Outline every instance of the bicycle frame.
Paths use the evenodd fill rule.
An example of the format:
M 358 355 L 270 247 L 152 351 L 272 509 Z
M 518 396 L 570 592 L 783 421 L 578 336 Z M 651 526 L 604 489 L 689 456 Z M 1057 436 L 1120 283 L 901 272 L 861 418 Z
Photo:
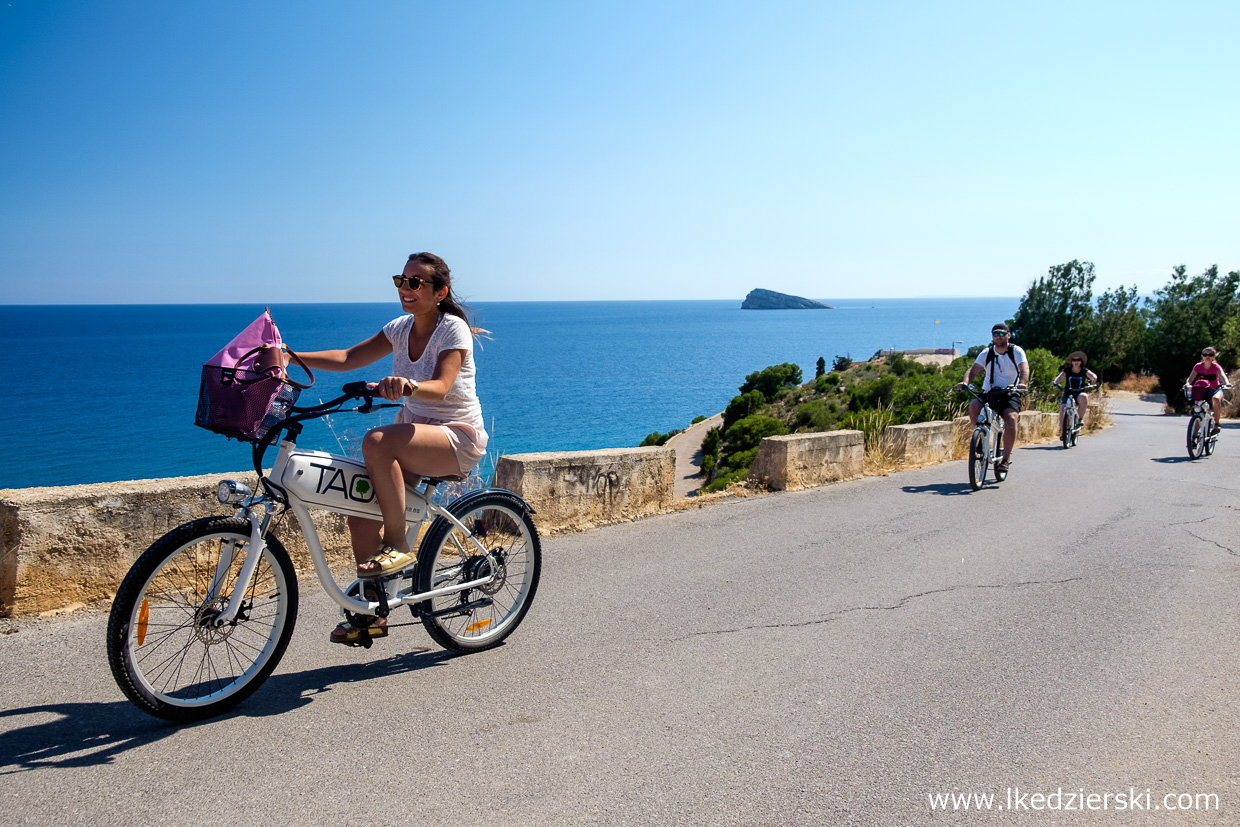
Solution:
M 227 605 L 214 620 L 216 627 L 235 621 L 242 607 L 247 591 L 265 547 L 265 539 L 271 519 L 288 508 L 295 515 L 301 527 L 318 580 L 331 599 L 349 612 L 374 615 L 386 604 L 388 610 L 487 585 L 494 581 L 499 566 L 492 566 L 487 577 L 415 594 L 412 587 L 400 589 L 403 577 L 374 578 L 370 581 L 386 585 L 383 602 L 350 596 L 334 579 L 309 506 L 332 512 L 381 520 L 381 515 L 363 463 L 348 457 L 319 451 L 297 449 L 294 438 L 282 440 L 271 472 L 259 475 L 265 492 L 242 501 L 236 515 L 251 522 L 251 536 L 245 559 Z M 477 553 L 488 557 L 492 554 L 449 510 L 431 500 L 439 481 L 426 479 L 421 490 L 406 484 L 406 525 L 410 547 L 427 515 L 447 520 L 467 537 Z M 214 599 L 236 557 L 234 553 L 221 556 L 211 590 Z M 273 488 L 281 492 L 284 505 L 270 494 Z M 261 520 L 255 509 L 263 507 Z M 463 556 L 467 552 L 456 543 Z

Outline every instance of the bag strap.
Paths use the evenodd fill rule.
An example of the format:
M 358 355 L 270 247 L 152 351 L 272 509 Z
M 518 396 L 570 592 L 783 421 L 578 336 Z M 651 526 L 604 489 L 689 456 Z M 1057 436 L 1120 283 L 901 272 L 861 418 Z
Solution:
M 285 349 L 293 361 L 306 372 L 309 377 L 309 383 L 303 384 L 293 380 L 286 370 L 286 374 L 283 378 L 286 382 L 302 390 L 306 390 L 314 384 L 315 380 L 314 376 L 311 370 L 297 354 L 285 345 Z
M 273 377 L 304 391 L 311 387 L 315 380 L 312 371 L 297 354 L 285 346 L 283 351 L 279 351 L 281 355 L 280 360 L 285 371 L 285 376 Z M 251 371 L 260 374 L 251 379 L 245 379 L 235 376 L 236 367 L 243 363 L 252 356 L 276 345 L 264 344 L 250 350 L 239 358 L 232 369 L 226 369 L 232 376 L 233 381 L 243 384 L 251 384 L 274 376 L 265 370 L 261 371 Z M 310 379 L 309 383 L 304 384 L 291 378 L 287 371 L 288 360 L 284 359 L 282 354 L 286 351 L 294 362 L 306 372 Z
M 990 368 L 990 384 L 993 389 L 994 383 L 994 373 L 995 351 L 994 344 L 988 346 L 987 364 Z M 1014 367 L 1018 369 L 1018 365 L 1016 361 L 1013 345 L 1009 343 L 1008 350 L 1008 354 L 1012 361 Z

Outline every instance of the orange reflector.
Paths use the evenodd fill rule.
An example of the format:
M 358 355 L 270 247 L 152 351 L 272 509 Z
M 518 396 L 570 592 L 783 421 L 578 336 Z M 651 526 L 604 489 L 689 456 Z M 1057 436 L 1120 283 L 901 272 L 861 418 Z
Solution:
M 146 635 L 149 618 L 149 604 L 148 600 L 144 599 L 141 605 L 138 619 L 136 637 L 137 635 L 137 642 L 139 646 L 143 645 Z
M 470 632 L 474 632 L 484 628 L 492 623 L 494 621 L 487 619 L 468 625 L 465 631 Z

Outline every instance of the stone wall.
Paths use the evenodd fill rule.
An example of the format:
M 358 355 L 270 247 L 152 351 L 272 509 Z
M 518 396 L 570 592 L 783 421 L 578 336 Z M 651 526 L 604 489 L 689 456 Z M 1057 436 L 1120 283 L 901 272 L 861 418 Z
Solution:
M 841 430 L 829 432 L 785 435 L 764 438 L 759 445 L 749 479 L 773 490 L 794 490 L 863 476 L 864 459 L 864 433 L 856 430 Z
M 0 617 L 49 611 L 111 598 L 132 563 L 151 543 L 176 526 L 197 518 L 231 513 L 215 499 L 219 479 L 232 478 L 252 486 L 256 483 L 254 472 L 243 473 L 0 491 Z M 342 515 L 314 512 L 317 528 L 329 560 L 344 564 L 352 561 L 347 528 Z M 312 570 L 307 549 L 295 516 L 288 512 L 274 531 L 289 551 L 299 572 Z
M 1018 444 L 1022 442 L 1027 443 L 1037 442 L 1055 438 L 1057 434 L 1057 423 L 1058 415 L 1054 413 L 1035 411 L 1022 411 L 1018 416 L 1018 427 L 1017 432 Z
M 514 492 L 525 499 L 536 511 L 535 521 L 541 533 L 587 528 L 661 512 L 672 504 L 675 473 L 675 451 L 668 448 L 649 447 L 641 448 L 509 455 L 501 457 L 496 466 L 495 485 Z
M 903 425 L 889 426 L 885 429 L 884 437 L 893 459 L 908 467 L 951 460 L 954 436 L 952 422 L 946 421 L 927 422 Z

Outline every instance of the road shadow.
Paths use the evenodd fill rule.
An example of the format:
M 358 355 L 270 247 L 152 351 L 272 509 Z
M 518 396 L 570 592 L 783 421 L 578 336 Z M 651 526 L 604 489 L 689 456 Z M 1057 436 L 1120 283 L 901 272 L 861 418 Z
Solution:
M 1166 464 L 1190 462 L 1194 461 L 1186 455 L 1180 455 L 1178 456 L 1156 458 L 1151 458 L 1151 461 Z
M 972 493 L 971 486 L 967 483 L 937 483 L 917 486 L 913 485 L 903 486 L 901 490 L 907 493 L 920 494 L 924 493 L 935 494 L 942 496 L 952 496 Z
M 0 777 L 45 768 L 59 769 L 107 765 L 122 753 L 151 744 L 189 728 L 237 717 L 260 717 L 283 714 L 311 703 L 315 696 L 347 684 L 410 673 L 440 665 L 459 655 L 441 650 L 418 650 L 375 661 L 341 664 L 308 671 L 276 675 L 268 679 L 252 696 L 228 713 L 195 724 L 174 724 L 146 715 L 127 701 L 49 704 L 0 711 L 0 727 L 9 719 L 31 716 L 39 722 L 0 732 Z

